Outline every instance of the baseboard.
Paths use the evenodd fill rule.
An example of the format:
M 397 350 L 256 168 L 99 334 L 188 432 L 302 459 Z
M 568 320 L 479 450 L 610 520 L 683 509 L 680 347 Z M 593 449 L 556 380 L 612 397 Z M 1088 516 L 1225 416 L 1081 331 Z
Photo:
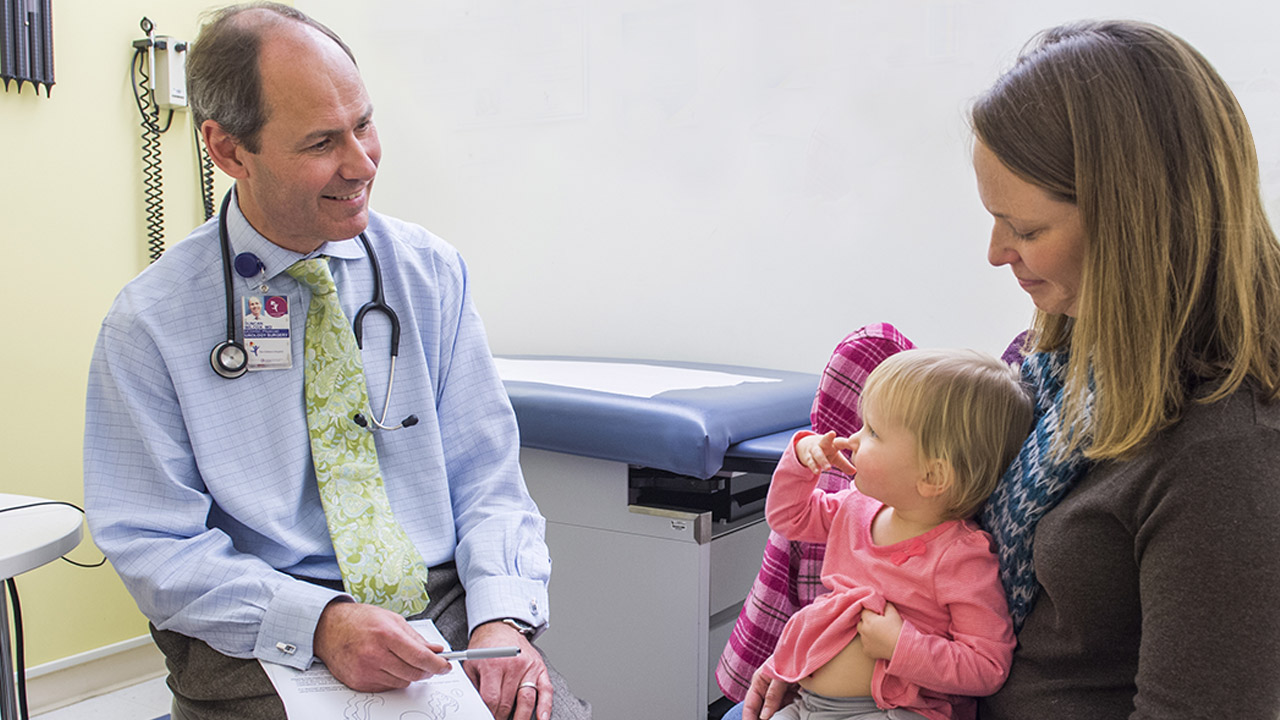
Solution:
M 148 634 L 30 668 L 26 672 L 28 704 L 33 716 L 154 678 L 165 674 L 164 658 Z

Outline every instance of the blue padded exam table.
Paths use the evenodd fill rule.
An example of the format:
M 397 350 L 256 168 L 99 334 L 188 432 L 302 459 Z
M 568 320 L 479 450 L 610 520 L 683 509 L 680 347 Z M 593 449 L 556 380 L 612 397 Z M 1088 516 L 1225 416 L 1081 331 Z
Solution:
M 553 562 L 550 629 L 538 642 L 578 695 L 591 702 L 598 720 L 627 720 L 639 716 L 705 720 L 708 705 L 721 697 L 713 672 L 760 562 L 768 533 L 762 510 L 769 477 L 793 432 L 807 427 L 818 375 L 709 364 L 580 358 L 515 356 L 497 359 L 520 426 L 522 470 L 531 493 L 547 520 L 547 539 Z

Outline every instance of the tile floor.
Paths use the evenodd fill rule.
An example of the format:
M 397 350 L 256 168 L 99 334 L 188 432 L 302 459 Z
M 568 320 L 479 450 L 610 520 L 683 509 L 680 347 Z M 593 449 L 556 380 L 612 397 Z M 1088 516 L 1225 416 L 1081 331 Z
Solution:
M 168 716 L 171 698 L 163 677 L 161 677 L 52 711 L 33 716 L 31 720 L 84 720 L 89 717 L 95 720 L 151 720 Z

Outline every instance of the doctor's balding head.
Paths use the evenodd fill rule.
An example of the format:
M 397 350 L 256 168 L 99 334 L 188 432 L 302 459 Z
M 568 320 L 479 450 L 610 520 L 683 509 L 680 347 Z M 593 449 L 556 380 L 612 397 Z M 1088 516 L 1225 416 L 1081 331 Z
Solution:
M 259 132 L 267 120 L 268 110 L 263 92 L 259 64 L 263 43 L 280 30 L 283 23 L 301 23 L 327 36 L 355 63 L 354 54 L 336 33 L 296 8 L 278 3 L 263 1 L 234 5 L 213 12 L 189 51 L 186 66 L 189 100 L 196 126 L 200 127 L 207 120 L 213 120 L 252 152 L 258 152 Z
M 254 229 L 274 244 L 305 255 L 325 243 L 350 239 L 363 232 L 368 223 L 369 199 L 381 154 L 371 102 L 350 49 L 332 31 L 293 8 L 272 3 L 257 3 L 221 10 L 199 35 L 188 58 L 189 92 L 196 121 L 212 161 L 235 181 L 236 206 Z

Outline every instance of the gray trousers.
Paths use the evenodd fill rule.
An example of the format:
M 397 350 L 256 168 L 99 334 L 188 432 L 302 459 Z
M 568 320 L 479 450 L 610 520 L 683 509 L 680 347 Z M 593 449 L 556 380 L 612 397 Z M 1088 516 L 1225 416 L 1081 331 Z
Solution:
M 781 709 L 774 715 L 772 720 L 928 720 L 923 715 L 901 708 L 885 709 L 878 708 L 872 697 L 831 698 L 801 689 L 797 700 Z
M 167 684 L 173 695 L 172 720 L 286 720 L 283 704 L 258 660 L 233 658 L 216 651 L 203 641 L 151 626 L 151 635 L 165 656 L 168 673 Z M 456 568 L 451 564 L 430 568 L 428 576 L 429 607 L 416 618 L 430 618 L 455 650 L 465 648 L 468 640 L 468 627 L 465 605 L 465 592 L 458 578 Z M 571 693 L 565 680 L 548 662 L 547 668 L 554 688 L 551 720 L 591 720 L 591 706 Z

